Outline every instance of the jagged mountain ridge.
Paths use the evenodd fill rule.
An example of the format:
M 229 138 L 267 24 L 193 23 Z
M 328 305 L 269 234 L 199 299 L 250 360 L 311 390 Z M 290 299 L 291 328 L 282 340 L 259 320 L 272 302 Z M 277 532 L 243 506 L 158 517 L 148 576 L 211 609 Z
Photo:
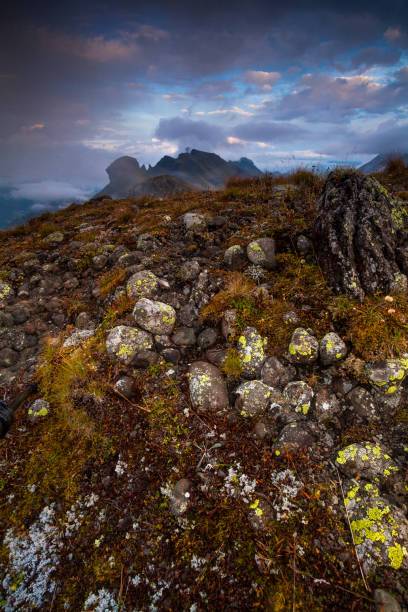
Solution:
M 165 155 L 155 166 L 151 166 L 146 170 L 144 166 L 140 167 L 138 161 L 134 158 L 127 156 L 116 159 L 106 170 L 110 180 L 109 184 L 104 187 L 98 195 L 108 195 L 115 198 L 125 197 L 129 195 L 142 194 L 156 195 L 157 182 L 148 182 L 150 178 L 166 175 L 175 177 L 184 182 L 185 191 L 193 190 L 192 186 L 202 189 L 209 190 L 222 189 L 226 181 L 233 176 L 244 177 L 255 177 L 263 174 L 250 159 L 244 157 L 237 161 L 226 161 L 216 154 L 193 149 L 190 153 L 182 153 L 176 158 Z M 168 178 L 166 182 L 170 190 L 162 195 L 168 195 L 176 193 L 182 186 L 180 182 L 173 182 Z M 143 188 L 140 187 L 142 183 L 146 183 Z
M 368 162 L 359 167 L 359 171 L 360 170 L 368 174 L 376 172 L 381 172 L 385 169 L 388 159 L 393 156 L 388 153 L 380 153 Z M 394 156 L 401 157 L 407 165 L 408 161 L 408 153 L 396 153 Z

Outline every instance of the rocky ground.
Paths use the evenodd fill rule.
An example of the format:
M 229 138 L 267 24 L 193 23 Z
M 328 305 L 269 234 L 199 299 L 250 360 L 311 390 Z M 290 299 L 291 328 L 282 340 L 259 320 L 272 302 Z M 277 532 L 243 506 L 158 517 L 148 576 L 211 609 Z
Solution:
M 1 599 L 4 610 L 309 610 L 408 610 L 408 413 L 407 400 L 408 346 L 407 337 L 408 297 L 403 262 L 406 185 L 386 173 L 379 177 L 399 206 L 394 268 L 386 271 L 398 281 L 372 295 L 335 294 L 319 263 L 315 224 L 325 187 L 321 178 L 299 171 L 286 182 L 268 177 L 231 183 L 225 191 L 191 194 L 167 200 L 94 200 L 34 220 L 1 236 L 0 382 L 6 402 L 29 382 L 38 381 L 39 391 L 18 411 L 15 423 L 0 446 Z

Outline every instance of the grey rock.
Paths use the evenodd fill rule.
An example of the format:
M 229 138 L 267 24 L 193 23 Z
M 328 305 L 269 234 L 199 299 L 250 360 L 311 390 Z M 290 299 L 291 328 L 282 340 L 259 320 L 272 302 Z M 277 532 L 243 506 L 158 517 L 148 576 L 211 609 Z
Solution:
M 61 243 L 64 239 L 64 234 L 58 231 L 50 234 L 43 239 L 43 242 L 48 244 L 55 245 Z
M 194 303 L 190 302 L 189 303 L 181 307 L 178 313 L 178 319 L 183 326 L 193 327 L 197 322 L 198 317 L 199 313 Z
M 283 387 L 296 378 L 296 370 L 294 366 L 289 364 L 285 366 L 277 357 L 273 356 L 266 359 L 262 368 L 261 375 L 262 381 L 266 384 L 272 387 L 277 388 Z
M 226 267 L 230 270 L 237 270 L 241 268 L 247 261 L 246 253 L 242 247 L 238 245 L 233 245 L 225 251 L 223 260 Z
M 133 367 L 140 368 L 146 368 L 158 362 L 159 356 L 157 352 L 150 350 L 146 349 L 142 349 L 136 353 L 135 357 L 133 358 L 131 363 Z
M 205 328 L 199 335 L 197 339 L 197 344 L 200 349 L 204 350 L 214 345 L 217 341 L 218 335 L 216 329 L 212 328 Z
M 312 251 L 312 244 L 310 240 L 305 236 L 304 235 L 300 235 L 297 239 L 296 244 L 297 249 L 299 253 L 304 254 L 308 253 Z
M 242 383 L 235 391 L 236 397 L 235 408 L 242 417 L 253 417 L 265 413 L 270 402 L 271 392 L 271 388 L 266 385 L 261 381 L 257 380 L 253 380 Z
M 95 328 L 95 324 L 90 318 L 89 314 L 86 312 L 82 312 L 77 315 L 77 316 L 75 320 L 75 326 L 80 329 L 91 329 Z
M 289 347 L 289 358 L 292 363 L 307 364 L 313 363 L 318 359 L 319 345 L 317 339 L 313 336 L 304 328 L 297 328 L 293 333 Z
M 266 357 L 265 352 L 266 339 L 263 339 L 255 328 L 247 327 L 239 338 L 237 344 L 238 353 L 243 367 L 243 375 L 247 378 L 252 379 L 260 377 L 261 369 Z
M 283 392 L 283 396 L 297 413 L 306 416 L 309 412 L 314 394 L 313 389 L 303 381 L 296 381 L 288 383 Z
M 50 410 L 50 406 L 49 402 L 43 399 L 37 399 L 29 406 L 28 411 L 28 415 L 31 422 L 33 422 L 48 415 Z
M 7 283 L 3 281 L 0 281 L 0 306 L 2 306 L 7 303 L 7 301 L 11 299 L 14 295 L 14 291 L 11 286 Z
M 347 398 L 351 403 L 355 412 L 356 412 L 359 417 L 367 421 L 380 421 L 381 419 L 376 403 L 372 395 L 367 390 L 362 387 L 354 387 L 347 396 Z
M 207 229 L 207 225 L 206 218 L 204 215 L 192 212 L 184 213 L 183 219 L 184 225 L 187 231 L 203 232 Z
M 293 422 L 286 425 L 282 430 L 274 446 L 275 451 L 282 452 L 296 450 L 302 448 L 307 448 L 313 445 L 316 441 L 316 437 L 308 424 L 300 422 Z
M 341 411 L 341 406 L 336 396 L 327 389 L 323 388 L 317 392 L 315 400 L 314 415 L 318 422 L 324 423 L 330 421 L 336 421 Z
M 29 314 L 27 310 L 23 308 L 19 307 L 17 307 L 12 309 L 11 314 L 15 324 L 18 325 L 24 323 L 28 320 L 29 316 Z
M 235 332 L 234 321 L 235 323 L 237 315 L 235 310 L 230 309 L 224 312 L 221 324 L 221 328 L 222 334 L 226 340 L 230 338 L 234 336 Z
M 134 392 L 134 379 L 128 376 L 124 376 L 117 380 L 114 386 L 115 390 L 116 390 L 127 398 L 129 399 L 133 396 Z
M 284 313 L 282 317 L 283 321 L 287 324 L 296 324 L 299 322 L 299 318 L 295 311 L 289 311 L 285 313 Z
M 63 344 L 63 348 L 70 347 L 75 347 L 80 345 L 90 339 L 94 334 L 94 330 L 89 330 L 79 329 L 81 330 L 76 330 L 65 340 Z
M 186 282 L 194 280 L 199 275 L 200 271 L 200 265 L 198 261 L 194 260 L 190 260 L 183 263 L 179 271 L 179 275 L 182 280 Z
M 19 353 L 14 350 L 10 348 L 4 348 L 0 350 L 0 367 L 10 367 L 14 365 L 18 362 L 19 358 Z
M 135 305 L 133 312 L 133 316 L 137 324 L 144 329 L 154 334 L 163 335 L 170 334 L 173 330 L 176 319 L 176 313 L 172 306 L 158 301 L 154 301 L 147 298 L 141 298 Z
M 376 390 L 388 395 L 394 394 L 399 388 L 408 373 L 408 356 L 404 355 L 401 359 L 390 359 L 370 364 L 366 364 L 365 371 L 369 382 Z
M 149 298 L 153 296 L 157 290 L 158 286 L 158 279 L 150 270 L 144 270 L 137 272 L 129 278 L 126 287 L 127 295 L 132 298 L 138 299 L 143 298 Z
M 337 363 L 344 358 L 347 354 L 347 348 L 345 344 L 341 338 L 335 332 L 330 332 L 323 337 L 320 343 L 320 360 L 324 366 L 331 365 Z
M 14 323 L 15 322 L 13 317 L 11 313 L 2 311 L 0 314 L 0 320 L 1 326 L 6 327 L 11 327 Z
M 169 335 L 155 335 L 154 339 L 156 347 L 159 351 L 163 350 L 163 349 L 171 347 L 172 343 Z
M 118 265 L 121 267 L 125 268 L 134 265 L 138 264 L 140 262 L 142 254 L 140 251 L 135 251 L 131 252 L 125 253 L 119 257 L 118 261 Z
M 384 448 L 373 442 L 360 442 L 349 445 L 338 451 L 335 461 L 341 472 L 351 479 L 356 477 L 365 479 L 369 481 L 375 481 L 389 486 L 399 478 L 400 469 L 392 458 Z
M 161 354 L 163 358 L 167 363 L 171 363 L 175 365 L 179 364 L 180 358 L 180 352 L 178 349 L 172 348 L 167 348 L 162 351 Z
M 111 356 L 115 357 L 126 364 L 130 364 L 137 354 L 139 352 L 143 350 L 150 350 L 153 345 L 153 338 L 151 334 L 145 331 L 140 330 L 136 328 L 121 325 L 111 329 L 107 337 L 106 344 L 107 353 Z
M 190 498 L 192 486 L 192 482 L 187 479 L 183 478 L 178 481 L 175 486 L 173 490 L 172 495 L 170 502 L 170 507 L 173 514 L 178 517 L 184 514 L 187 510 L 190 502 Z
M 223 410 L 227 408 L 229 403 L 227 386 L 224 378 L 220 371 L 213 365 L 207 362 L 198 361 L 191 364 L 189 371 L 189 382 L 190 396 L 193 407 L 200 411 L 208 411 L 215 412 Z
M 398 602 L 391 594 L 386 591 L 382 589 L 375 589 L 374 594 L 374 599 L 376 603 L 376 612 L 402 612 L 402 608 Z

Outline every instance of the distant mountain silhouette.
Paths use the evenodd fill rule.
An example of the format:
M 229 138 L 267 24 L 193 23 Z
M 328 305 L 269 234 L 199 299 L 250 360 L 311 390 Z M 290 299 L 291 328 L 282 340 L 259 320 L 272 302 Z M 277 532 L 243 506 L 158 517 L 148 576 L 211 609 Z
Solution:
M 132 197 L 139 197 L 143 195 L 151 195 L 157 197 L 169 197 L 191 191 L 198 191 L 199 189 L 195 186 L 175 176 L 167 175 L 160 175 L 158 176 L 149 178 L 149 179 L 142 182 L 137 185 L 129 191 L 128 195 Z
M 226 161 L 216 154 L 194 149 L 187 153 L 182 153 L 176 158 L 165 156 L 153 167 L 149 166 L 148 173 L 153 176 L 157 176 L 163 174 L 171 174 L 195 185 L 201 189 L 209 190 L 220 189 L 224 187 L 226 181 L 233 176 L 240 176 L 244 177 L 261 175 L 263 173 L 256 168 L 252 161 L 246 158 L 241 158 L 238 162 Z
M 408 164 L 408 153 L 397 153 L 393 154 L 387 153 L 378 154 L 378 155 L 368 162 L 359 167 L 359 171 L 360 170 L 368 174 L 375 172 L 380 172 L 384 170 L 390 157 L 400 157 L 404 160 L 405 164 Z
M 149 176 L 146 171 L 140 167 L 138 162 L 135 158 L 128 156 L 124 156 L 115 160 L 106 170 L 110 180 L 109 184 L 104 187 L 98 195 L 108 195 L 114 198 L 120 198 L 126 196 L 141 183 L 149 179 Z

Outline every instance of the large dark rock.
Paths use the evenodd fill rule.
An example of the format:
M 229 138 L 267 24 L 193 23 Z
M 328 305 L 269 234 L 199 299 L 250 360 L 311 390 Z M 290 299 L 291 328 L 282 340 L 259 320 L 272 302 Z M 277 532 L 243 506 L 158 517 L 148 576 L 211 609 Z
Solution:
M 403 203 L 392 198 L 386 190 L 373 178 L 356 171 L 339 172 L 334 170 L 328 177 L 320 200 L 314 228 L 314 238 L 318 260 L 327 281 L 337 293 L 346 293 L 356 298 L 363 299 L 366 294 L 371 295 L 378 291 L 387 292 L 398 286 L 403 287 L 408 271 L 408 212 Z

